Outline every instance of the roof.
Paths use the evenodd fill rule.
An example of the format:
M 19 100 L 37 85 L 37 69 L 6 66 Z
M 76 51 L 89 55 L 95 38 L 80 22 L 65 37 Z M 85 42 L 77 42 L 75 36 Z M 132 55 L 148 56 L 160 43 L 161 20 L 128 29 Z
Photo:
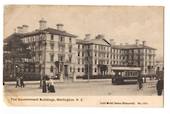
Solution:
M 110 69 L 114 70 L 118 70 L 123 71 L 121 70 L 126 71 L 141 71 L 141 68 L 139 67 L 113 67 Z
M 6 41 L 8 40 L 6 39 L 11 39 L 13 37 L 22 37 L 35 35 L 45 33 L 43 34 L 48 33 L 58 35 L 66 36 L 71 37 L 78 37 L 74 35 L 66 32 L 67 31 L 62 31 L 52 28 L 47 28 L 43 30 L 36 30 L 31 32 L 25 33 L 14 33 L 9 36 L 3 40 Z
M 145 46 L 141 44 L 140 45 L 132 44 L 130 45 L 112 45 L 113 48 L 128 49 L 139 49 L 143 48 L 156 50 L 156 49 L 149 46 L 146 46 L 145 44 Z
M 96 39 L 91 39 L 87 40 L 77 39 L 76 41 L 77 43 L 86 44 L 94 44 L 101 45 L 110 46 L 110 44 L 106 39 L 102 38 L 94 38 Z
M 62 31 L 52 28 L 48 28 L 46 29 L 42 30 L 48 32 L 50 32 L 48 33 L 59 35 L 71 37 L 78 37 L 74 35 L 66 32 L 67 31 Z
M 111 45 L 106 39 L 102 38 L 94 38 L 96 39 L 91 39 L 87 40 L 79 39 L 76 40 L 77 43 L 86 44 L 96 44 L 100 45 L 111 46 L 112 48 L 123 49 L 144 49 L 142 48 L 149 49 L 156 50 L 156 49 L 149 46 L 146 46 L 145 44 L 145 46 L 141 44 L 139 45 L 134 44 L 124 45 Z
M 110 46 L 110 42 L 109 44 L 106 39 L 102 38 L 96 38 L 89 41 L 93 44 L 97 44 L 102 45 Z
M 87 41 L 80 39 L 76 39 L 76 43 L 87 44 L 89 44 L 89 41 Z

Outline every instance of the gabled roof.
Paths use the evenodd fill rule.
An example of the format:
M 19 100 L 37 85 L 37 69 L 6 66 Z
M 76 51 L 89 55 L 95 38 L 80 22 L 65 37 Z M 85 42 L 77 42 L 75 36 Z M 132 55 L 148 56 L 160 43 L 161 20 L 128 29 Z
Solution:
M 102 38 L 97 38 L 88 40 L 77 39 L 76 41 L 77 43 L 86 44 L 94 44 L 101 45 L 110 46 L 110 44 L 106 39 Z
M 101 45 L 110 46 L 110 44 L 106 39 L 102 38 L 96 38 L 89 41 L 91 42 L 89 43 Z

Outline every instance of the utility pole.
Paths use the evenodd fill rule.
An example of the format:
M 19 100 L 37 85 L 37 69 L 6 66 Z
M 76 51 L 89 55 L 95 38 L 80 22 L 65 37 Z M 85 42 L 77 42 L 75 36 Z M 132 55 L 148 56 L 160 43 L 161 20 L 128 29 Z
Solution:
M 43 59 L 43 63 L 41 67 L 43 66 L 43 70 L 41 74 L 40 84 L 40 88 L 42 88 L 42 82 L 43 78 L 45 75 L 45 67 L 46 53 L 46 42 L 45 37 L 41 39 L 43 39 L 42 42 L 43 40 L 42 44 L 44 48 L 43 47 L 43 52 L 44 56 Z M 42 37 L 42 36 L 41 35 L 41 37 Z
M 88 59 L 88 65 L 87 63 L 88 71 L 88 83 L 90 79 L 90 70 L 89 72 L 90 68 L 90 54 L 89 47 L 87 51 L 88 51 L 87 61 Z
M 90 78 L 90 73 L 89 71 L 90 67 L 89 69 L 90 65 L 88 60 L 88 83 Z

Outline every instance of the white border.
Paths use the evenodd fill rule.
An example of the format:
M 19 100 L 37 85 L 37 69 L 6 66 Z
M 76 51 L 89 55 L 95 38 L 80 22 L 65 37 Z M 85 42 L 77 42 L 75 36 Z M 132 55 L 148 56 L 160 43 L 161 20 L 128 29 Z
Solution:
M 48 113 L 75 113 L 110 113 L 108 112 L 113 113 L 122 114 L 126 113 L 135 114 L 154 113 L 160 113 L 164 114 L 168 113 L 168 107 L 170 107 L 170 99 L 168 98 L 170 95 L 169 88 L 170 88 L 169 84 L 170 78 L 170 69 L 169 71 L 170 66 L 168 58 L 170 58 L 169 50 L 170 48 L 170 37 L 169 33 L 170 27 L 170 8 L 168 2 L 168 0 L 122 0 L 105 0 L 101 1 L 97 0 L 70 0 L 69 1 L 65 0 L 57 0 L 59 1 L 53 0 L 48 0 L 44 1 L 40 0 L 29 0 L 25 1 L 21 0 L 1 0 L 0 3 L 1 3 L 0 8 L 0 25 L 1 23 L 0 30 L 1 35 L 0 44 L 1 48 L 0 49 L 1 53 L 0 54 L 0 67 L 1 65 L 0 72 L 0 105 L 0 111 L 2 114 L 13 113 L 17 114 L 24 113 L 37 113 L 41 114 Z M 150 5 L 161 6 L 165 6 L 165 33 L 164 45 L 165 49 L 165 96 L 164 98 L 165 104 L 164 108 L 153 108 L 155 109 L 149 108 L 72 108 L 66 107 L 56 108 L 58 107 L 52 108 L 30 107 L 8 107 L 4 104 L 3 99 L 2 79 L 3 63 L 2 59 L 3 55 L 3 47 L 2 49 L 3 43 L 3 8 L 5 4 L 39 4 L 66 5 L 137 5 L 139 6 L 144 5 L 148 6 Z M 52 112 L 55 111 L 57 112 Z

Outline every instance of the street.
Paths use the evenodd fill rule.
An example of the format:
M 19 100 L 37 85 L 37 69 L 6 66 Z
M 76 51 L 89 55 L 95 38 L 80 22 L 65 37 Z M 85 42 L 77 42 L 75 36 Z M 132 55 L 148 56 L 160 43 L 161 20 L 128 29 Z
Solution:
M 138 85 L 136 84 L 117 85 L 113 85 L 112 86 L 111 81 L 85 82 L 73 82 L 75 83 L 69 82 L 59 83 L 55 83 L 55 88 L 56 92 L 54 93 L 42 93 L 42 89 L 39 88 L 39 83 L 27 84 L 26 84 L 25 88 L 15 88 L 15 84 L 5 84 L 4 87 L 4 95 L 7 96 L 155 96 L 157 95 L 156 88 L 156 80 L 147 80 L 147 83 L 144 83 L 143 86 L 142 90 L 138 90 Z

